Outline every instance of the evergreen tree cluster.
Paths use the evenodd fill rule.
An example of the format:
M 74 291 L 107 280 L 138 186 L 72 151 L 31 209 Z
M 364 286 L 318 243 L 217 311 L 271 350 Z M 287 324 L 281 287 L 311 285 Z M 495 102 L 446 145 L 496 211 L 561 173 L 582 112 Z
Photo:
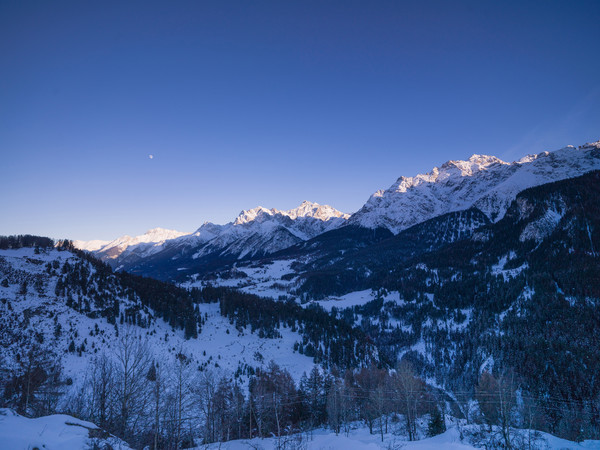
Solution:
M 31 248 L 36 247 L 45 249 L 54 247 L 55 243 L 52 239 L 45 237 L 30 235 L 13 235 L 9 236 L 0 236 L 0 249 L 6 250 L 7 249 L 17 249 L 25 247 L 29 247 Z
M 216 287 L 207 287 L 198 292 L 204 302 L 219 302 L 221 314 L 226 317 L 241 330 L 247 326 L 261 337 L 270 338 L 280 337 L 280 330 L 282 326 L 301 334 L 303 340 L 297 343 L 296 350 L 308 356 L 313 357 L 315 361 L 328 367 L 334 365 L 345 368 L 358 367 L 378 362 L 377 351 L 366 336 L 361 330 L 338 317 L 336 313 L 329 314 L 321 307 L 317 305 L 301 306 L 294 301 L 276 301 L 241 292 L 230 288 Z

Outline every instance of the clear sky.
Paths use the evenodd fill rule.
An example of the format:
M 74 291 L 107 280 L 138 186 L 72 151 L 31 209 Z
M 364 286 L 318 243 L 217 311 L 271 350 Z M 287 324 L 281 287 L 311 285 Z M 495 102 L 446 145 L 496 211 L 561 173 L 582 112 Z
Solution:
M 600 139 L 600 1 L 351 1 L 72 1 L 0 1 L 0 234 L 30 233 L 76 239 L 111 239 L 123 234 L 135 235 L 157 226 L 192 232 L 204 222 L 227 223 L 242 210 L 260 205 L 288 210 L 305 199 L 331 205 L 345 212 L 357 211 L 375 190 L 388 187 L 400 176 L 425 172 L 449 159 L 464 159 L 475 153 L 492 154 L 511 161 L 527 154 Z

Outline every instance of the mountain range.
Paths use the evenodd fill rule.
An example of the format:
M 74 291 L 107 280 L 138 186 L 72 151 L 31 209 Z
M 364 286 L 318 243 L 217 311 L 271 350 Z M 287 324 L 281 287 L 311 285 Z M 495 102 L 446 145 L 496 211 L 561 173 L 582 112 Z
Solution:
M 375 192 L 358 211 L 351 215 L 343 213 L 330 206 L 305 201 L 297 208 L 287 211 L 258 207 L 241 212 L 235 220 L 222 226 L 207 222 L 190 234 L 157 228 L 137 237 L 124 236 L 111 242 L 95 241 L 75 241 L 75 247 L 92 252 L 115 268 L 167 280 L 182 280 L 193 275 L 203 276 L 230 266 L 240 261 L 261 258 L 276 254 L 304 256 L 312 261 L 320 258 L 329 264 L 335 255 L 396 235 L 409 228 L 445 214 L 474 209 L 481 213 L 473 224 L 464 226 L 475 228 L 487 220 L 493 222 L 500 220 L 517 194 L 527 188 L 580 175 L 592 170 L 600 169 L 600 141 L 576 147 L 568 146 L 559 150 L 526 156 L 512 163 L 507 163 L 494 156 L 474 155 L 465 161 L 451 160 L 427 173 L 409 177 L 400 177 L 390 188 Z

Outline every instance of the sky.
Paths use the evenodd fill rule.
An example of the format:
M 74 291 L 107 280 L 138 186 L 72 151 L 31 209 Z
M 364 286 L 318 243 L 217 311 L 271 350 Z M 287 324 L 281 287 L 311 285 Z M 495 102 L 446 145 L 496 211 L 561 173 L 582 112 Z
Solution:
M 37 234 L 57 238 L 110 240 L 124 234 L 138 235 L 155 226 L 192 232 L 205 221 L 228 223 L 242 210 L 259 206 L 289 210 L 307 199 L 350 213 L 358 210 L 375 190 L 388 188 L 398 177 L 426 172 L 450 159 L 465 159 L 474 154 L 492 154 L 510 162 L 525 155 L 600 140 L 600 1 L 352 1 L 72 1 L 0 1 L 0 234 Z

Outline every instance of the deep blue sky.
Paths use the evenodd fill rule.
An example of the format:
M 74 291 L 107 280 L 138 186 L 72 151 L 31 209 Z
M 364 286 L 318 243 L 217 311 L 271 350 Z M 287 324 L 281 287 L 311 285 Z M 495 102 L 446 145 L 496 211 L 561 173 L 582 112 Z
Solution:
M 205 220 L 222 223 L 232 220 L 239 211 L 259 205 L 288 210 L 306 199 L 328 204 L 348 213 L 357 210 L 376 189 L 389 187 L 399 176 L 425 172 L 449 159 L 464 159 L 475 153 L 493 154 L 505 159 L 600 139 L 600 1 L 588 1 L 293 1 L 31 2 L 1 0 L 0 5 L 0 187 L 1 193 L 0 234 L 29 233 L 77 239 L 111 239 L 125 233 L 133 235 L 158 226 L 193 232 Z

